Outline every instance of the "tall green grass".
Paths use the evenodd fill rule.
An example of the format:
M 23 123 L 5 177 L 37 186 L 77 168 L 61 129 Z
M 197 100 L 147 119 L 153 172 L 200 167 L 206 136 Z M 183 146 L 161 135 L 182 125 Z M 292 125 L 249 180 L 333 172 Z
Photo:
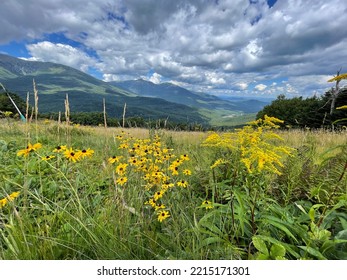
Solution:
M 119 152 L 116 137 L 123 128 L 83 127 L 54 122 L 20 123 L 11 119 L 0 119 L 0 200 L 19 190 L 20 195 L 0 208 L 0 259 L 319 259 L 346 259 L 347 225 L 347 178 L 346 169 L 347 153 L 346 132 L 333 133 L 326 131 L 293 131 L 279 132 L 286 145 L 295 149 L 293 156 L 284 159 L 281 174 L 261 173 L 257 175 L 248 173 L 235 153 L 221 148 L 212 148 L 201 145 L 209 133 L 193 132 L 154 131 L 143 129 L 126 129 L 125 132 L 136 139 L 151 138 L 156 132 L 161 138 L 161 146 L 171 148 L 176 155 L 188 153 L 190 160 L 186 166 L 192 171 L 187 188 L 174 188 L 168 196 L 167 202 L 171 216 L 160 223 L 151 209 L 144 205 L 146 193 L 136 171 L 131 174 L 131 183 L 121 187 L 115 183 L 114 166 L 108 164 L 107 158 Z M 40 156 L 50 153 L 57 146 L 66 144 L 77 149 L 91 148 L 95 151 L 93 157 L 75 163 L 69 162 L 62 157 L 49 161 L 42 161 Z M 30 143 L 42 143 L 43 148 L 25 157 L 18 157 L 16 153 Z M 220 157 L 229 162 L 211 170 L 211 165 Z M 202 203 L 206 200 L 211 201 L 213 209 L 206 209 Z

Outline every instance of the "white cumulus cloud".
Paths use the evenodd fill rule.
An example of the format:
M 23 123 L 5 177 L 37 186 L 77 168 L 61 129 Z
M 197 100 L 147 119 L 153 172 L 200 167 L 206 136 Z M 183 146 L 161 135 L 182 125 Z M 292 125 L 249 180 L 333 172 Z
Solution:
M 78 69 L 82 71 L 87 72 L 89 67 L 95 66 L 96 60 L 88 55 L 82 51 L 69 45 L 58 43 L 57 44 L 45 41 L 34 44 L 27 45 L 27 48 L 30 53 L 32 57 L 31 60 L 41 61 L 45 61 L 58 63 L 70 66 Z
M 254 88 L 257 90 L 262 91 L 266 89 L 268 87 L 264 84 L 257 84 Z
M 161 76 L 168 80 L 172 80 L 186 85 L 193 89 L 207 89 L 210 93 L 223 91 L 248 92 L 249 88 L 242 84 L 245 80 L 250 85 L 250 76 L 259 84 L 265 85 L 267 80 L 296 79 L 300 77 L 326 76 L 335 74 L 347 62 L 347 19 L 346 14 L 347 2 L 343 0 L 278 1 L 270 8 L 266 0 L 249 1 L 245 0 L 220 0 L 216 1 L 192 0 L 163 1 L 151 0 L 100 0 L 96 1 L 74 0 L 58 0 L 54 1 L 38 0 L 25 1 L 21 0 L 12 0 L 1 3 L 0 16 L 0 46 L 14 42 L 25 42 L 33 59 L 63 63 L 84 71 L 91 67 L 97 68 L 105 79 L 139 78 L 146 75 L 150 69 L 160 76 L 152 77 L 155 81 Z M 295 89 L 288 88 L 290 92 L 309 94 L 314 88 L 321 92 L 325 87 L 320 80 L 309 79 L 313 83 L 311 87 L 305 86 L 301 89 L 295 83 Z M 49 34 L 61 34 L 69 40 L 56 41 L 49 39 Z M 271 87 L 258 86 L 257 90 L 264 92 Z M 89 50 L 94 53 L 91 57 Z

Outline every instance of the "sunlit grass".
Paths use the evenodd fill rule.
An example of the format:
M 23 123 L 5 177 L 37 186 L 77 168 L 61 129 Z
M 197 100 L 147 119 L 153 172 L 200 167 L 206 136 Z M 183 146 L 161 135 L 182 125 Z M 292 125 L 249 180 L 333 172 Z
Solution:
M 25 123 L 9 119 L 0 119 L 0 259 L 277 259 L 346 259 L 343 230 L 347 220 L 346 209 L 347 175 L 344 175 L 346 159 L 347 131 L 335 132 L 323 130 L 309 130 L 271 131 L 249 128 L 230 132 L 230 137 L 219 136 L 229 145 L 206 146 L 202 145 L 211 134 L 207 132 L 172 131 L 160 129 L 87 127 L 42 120 Z M 266 168 L 266 161 L 278 160 L 277 170 Z M 273 153 L 282 150 L 287 146 L 292 156 Z M 277 134 L 284 140 L 277 142 Z

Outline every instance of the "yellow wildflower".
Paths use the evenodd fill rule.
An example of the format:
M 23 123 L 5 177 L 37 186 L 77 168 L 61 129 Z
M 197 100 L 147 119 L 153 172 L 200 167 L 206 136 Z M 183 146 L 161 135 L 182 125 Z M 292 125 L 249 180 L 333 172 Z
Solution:
M 180 174 L 178 172 L 179 168 L 177 164 L 174 163 L 172 164 L 168 167 L 168 171 L 169 169 L 172 173 L 172 175 L 176 175 Z
M 9 201 L 12 201 L 19 196 L 20 192 L 19 191 L 15 192 L 14 192 L 9 195 L 7 195 L 9 196 L 0 200 L 0 208 L 4 207 Z
M 78 150 L 77 152 L 79 156 L 79 157 L 83 158 L 86 157 L 90 157 L 94 154 L 94 150 L 93 150 L 89 148 L 88 149 Z
M 147 204 L 152 206 L 154 209 L 156 205 L 156 201 L 152 198 L 145 202 L 145 205 L 147 205 Z
M 49 155 L 41 157 L 41 160 L 46 161 L 50 160 L 56 157 L 52 155 Z
M 191 170 L 187 169 L 184 169 L 183 172 L 184 175 L 190 176 L 192 174 Z
M 124 157 L 122 156 L 113 156 L 109 158 L 108 157 L 108 161 L 111 165 L 112 164 L 116 162 L 118 162 Z
M 117 183 L 122 186 L 127 182 L 127 177 L 121 177 L 117 179 L 116 182 Z
M 343 79 L 347 79 L 347 73 L 346 73 L 339 75 L 334 77 L 334 78 L 329 79 L 328 82 L 338 81 L 339 80 Z
M 128 149 L 129 146 L 128 143 L 123 143 L 119 145 L 119 149 Z
M 21 149 L 23 150 L 19 150 L 17 153 L 17 156 L 24 156 L 25 157 L 29 155 L 30 151 L 27 149 Z
M 5 198 L 4 198 L 0 200 L 0 208 L 4 207 L 7 203 L 7 199 Z
M 205 209 L 210 209 L 214 208 L 214 207 L 211 201 L 205 200 L 204 200 L 201 205 L 201 206 L 207 208 Z
M 189 156 L 186 154 L 184 154 L 180 156 L 181 160 L 186 161 L 190 160 Z
M 41 148 L 42 146 L 42 144 L 40 143 L 33 144 L 33 145 L 29 143 L 27 147 L 26 148 L 26 149 L 19 150 L 17 153 L 17 156 L 23 156 L 27 157 L 30 152 L 35 151 Z
M 161 209 L 165 209 L 165 205 L 160 203 L 154 206 L 156 212 L 157 211 Z
M 210 167 L 212 169 L 224 164 L 228 163 L 227 162 L 226 160 L 219 158 L 221 159 L 217 159 L 214 164 Z
M 177 186 L 183 187 L 187 187 L 188 186 L 188 182 L 184 180 L 179 181 L 177 182 Z
M 123 163 L 119 164 L 116 168 L 116 173 L 119 175 L 124 175 L 126 171 L 126 169 L 128 165 L 129 164 Z
M 343 109 L 347 109 L 347 105 L 342 105 L 344 106 L 342 106 L 335 108 L 339 110 Z
M 71 148 L 64 150 L 64 156 L 70 161 L 71 161 L 75 163 L 76 162 L 80 159 L 80 154 L 76 152 Z
M 54 152 L 58 152 L 59 153 L 64 151 L 68 148 L 64 145 L 60 146 L 59 144 L 53 151 Z
M 158 191 L 156 192 L 155 192 L 154 196 L 154 200 L 156 200 L 156 201 L 162 197 L 165 192 L 163 191 Z
M 169 217 L 170 217 L 170 215 L 168 211 L 162 210 L 158 212 L 158 221 L 161 222 Z
M 11 202 L 13 199 L 18 197 L 20 193 L 19 191 L 15 192 L 14 192 L 9 195 L 10 199 Z

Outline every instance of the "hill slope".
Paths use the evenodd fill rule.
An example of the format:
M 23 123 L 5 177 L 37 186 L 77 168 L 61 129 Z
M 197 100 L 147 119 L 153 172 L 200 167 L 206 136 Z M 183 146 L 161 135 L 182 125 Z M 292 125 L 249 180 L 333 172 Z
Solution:
M 250 100 L 245 99 L 234 101 L 222 99 L 216 96 L 203 93 L 192 92 L 186 89 L 170 83 L 155 84 L 151 82 L 140 79 L 137 80 L 133 80 L 118 82 L 110 82 L 111 84 L 128 91 L 134 92 L 139 95 L 153 97 L 162 98 L 168 101 L 186 105 L 196 108 L 212 110 L 224 110 L 236 112 L 251 113 L 256 113 L 269 103 L 252 99 Z
M 106 109 L 109 116 L 121 118 L 125 102 L 127 105 L 127 116 L 140 116 L 146 119 L 168 118 L 172 121 L 179 122 L 191 122 L 206 123 L 207 119 L 199 113 L 197 109 L 193 109 L 186 105 L 173 103 L 163 99 L 146 97 L 140 96 L 110 84 L 97 79 L 89 75 L 70 67 L 59 64 L 47 62 L 28 61 L 1 54 L 0 55 L 0 81 L 9 91 L 19 94 L 22 98 L 26 98 L 27 92 L 32 92 L 34 78 L 39 94 L 39 111 L 43 113 L 46 112 L 53 112 L 64 111 L 64 101 L 67 93 L 69 97 L 70 108 L 72 112 L 79 112 L 102 111 L 103 107 L 103 100 L 105 97 L 106 103 Z

